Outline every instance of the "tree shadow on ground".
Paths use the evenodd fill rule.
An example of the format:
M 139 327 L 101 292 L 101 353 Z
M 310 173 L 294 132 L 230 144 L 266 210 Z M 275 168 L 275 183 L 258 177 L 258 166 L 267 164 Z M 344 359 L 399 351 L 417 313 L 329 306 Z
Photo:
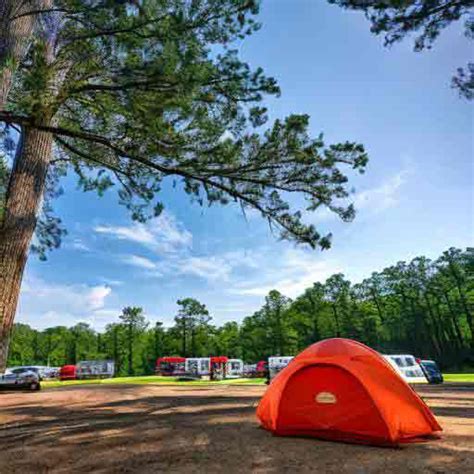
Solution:
M 124 397 L 136 394 L 135 398 L 121 398 L 107 401 L 103 391 L 110 388 L 101 387 L 101 401 L 95 395 L 97 387 L 85 390 L 92 396 L 80 404 L 42 405 L 40 399 L 32 403 L 4 407 L 1 414 L 13 418 L 20 415 L 26 420 L 0 425 L 0 472 L 91 472 L 227 472 L 334 472 L 431 472 L 435 470 L 449 472 L 474 472 L 473 455 L 474 435 L 449 436 L 450 444 L 437 441 L 391 449 L 326 442 L 313 439 L 275 437 L 259 427 L 254 413 L 260 397 L 241 394 L 234 396 L 225 394 L 217 395 L 182 392 L 172 395 L 140 395 L 140 388 L 123 391 Z M 441 406 L 433 409 L 438 415 L 472 418 L 472 406 L 467 411 L 461 407 Z
M 441 416 L 463 418 L 467 418 L 471 419 L 474 418 L 474 404 L 471 406 L 440 406 L 432 407 L 431 409 L 436 416 Z

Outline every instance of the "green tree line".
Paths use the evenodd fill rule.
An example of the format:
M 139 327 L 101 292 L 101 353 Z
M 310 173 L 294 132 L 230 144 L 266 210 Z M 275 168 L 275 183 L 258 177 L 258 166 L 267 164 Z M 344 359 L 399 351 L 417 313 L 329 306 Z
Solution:
M 254 362 L 272 355 L 293 355 L 312 343 L 328 337 L 348 337 L 361 341 L 382 352 L 406 352 L 420 357 L 436 359 L 445 368 L 474 364 L 474 249 L 463 250 L 451 248 L 434 261 L 424 257 L 418 257 L 409 262 L 400 262 L 373 274 L 359 283 L 353 284 L 342 274 L 331 275 L 324 283 L 316 282 L 293 300 L 274 290 L 268 294 L 262 307 L 240 323 L 228 322 L 221 326 L 214 325 L 210 314 L 205 305 L 190 297 L 177 301 L 178 308 L 173 326 L 165 328 L 162 322 L 148 323 L 142 309 L 137 307 L 125 307 L 117 321 L 108 325 L 103 332 L 97 332 L 84 322 L 69 328 L 58 326 L 39 331 L 20 323 L 15 325 L 9 357 L 9 365 L 26 364 L 48 364 L 57 366 L 86 359 L 108 358 L 115 359 L 118 375 L 153 374 L 156 359 L 161 356 L 170 355 L 196 356 L 225 355 Z

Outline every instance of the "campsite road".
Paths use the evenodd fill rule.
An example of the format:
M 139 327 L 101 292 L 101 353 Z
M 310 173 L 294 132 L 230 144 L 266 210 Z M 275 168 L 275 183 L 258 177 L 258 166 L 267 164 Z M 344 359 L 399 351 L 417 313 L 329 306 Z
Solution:
M 474 472 L 474 385 L 447 384 L 443 386 L 421 386 L 418 391 L 432 409 L 444 429 L 442 439 L 425 443 L 406 445 L 399 449 L 379 448 L 327 442 L 312 439 L 278 438 L 259 428 L 255 415 L 255 408 L 266 387 L 250 386 L 219 386 L 207 387 L 96 385 L 47 390 L 39 393 L 0 393 L 0 473 L 72 472 L 203 473 L 224 472 L 228 474 L 236 472 L 273 473 L 293 472 L 348 473 L 411 473 Z

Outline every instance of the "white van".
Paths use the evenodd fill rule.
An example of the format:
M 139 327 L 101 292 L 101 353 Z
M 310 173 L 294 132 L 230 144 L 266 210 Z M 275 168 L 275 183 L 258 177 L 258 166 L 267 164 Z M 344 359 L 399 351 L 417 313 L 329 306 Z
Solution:
M 226 378 L 239 378 L 243 376 L 244 369 L 244 365 L 242 360 L 240 359 L 229 359 L 226 365 Z
M 268 360 L 269 376 L 271 380 L 283 369 L 289 364 L 294 357 L 292 356 L 275 356 L 273 357 L 269 357 Z
M 408 383 L 426 383 L 428 382 L 425 376 L 421 367 L 417 362 L 413 355 L 405 355 L 382 355 L 390 364 L 401 377 Z

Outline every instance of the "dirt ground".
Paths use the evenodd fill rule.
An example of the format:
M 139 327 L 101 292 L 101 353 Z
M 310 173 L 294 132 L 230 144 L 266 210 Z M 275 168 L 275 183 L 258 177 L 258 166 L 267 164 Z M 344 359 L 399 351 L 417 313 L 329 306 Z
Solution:
M 437 473 L 474 473 L 474 385 L 424 386 L 417 390 L 433 410 L 444 430 L 441 440 L 409 445 L 397 449 L 372 447 L 326 442 L 314 439 L 274 437 L 259 427 L 255 415 L 255 408 L 265 388 L 257 386 L 173 387 L 145 385 L 137 386 L 87 386 L 45 390 L 39 393 L 0 393 L 0 473 L 73 472 L 167 472 L 203 473 L 222 472 L 229 474 L 235 472 L 276 473 L 284 472 L 357 473 L 407 473 L 430 472 Z

